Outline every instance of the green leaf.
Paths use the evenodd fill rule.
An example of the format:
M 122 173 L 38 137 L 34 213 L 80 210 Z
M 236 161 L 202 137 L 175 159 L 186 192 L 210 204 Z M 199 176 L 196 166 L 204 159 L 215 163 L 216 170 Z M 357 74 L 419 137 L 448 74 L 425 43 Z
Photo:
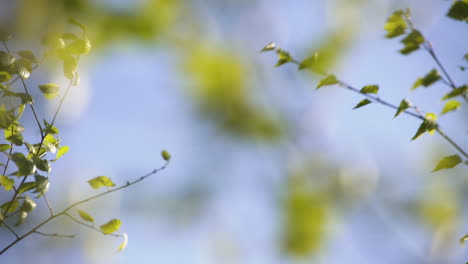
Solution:
M 88 181 L 88 182 L 93 189 L 97 189 L 103 187 L 110 187 L 108 188 L 115 186 L 115 182 L 114 184 L 111 179 L 105 176 L 98 176 Z
M 404 44 L 404 48 L 399 51 L 401 54 L 406 55 L 411 53 L 419 49 L 421 44 L 424 43 L 424 38 L 421 33 L 417 30 L 412 30 L 405 38 L 400 41 Z
M 303 60 L 300 64 L 298 69 L 301 70 L 309 68 L 312 68 L 318 61 L 319 53 L 317 52 L 313 52 L 315 53 L 311 56 Z
M 91 49 L 91 44 L 89 40 L 87 39 L 78 39 L 69 44 L 66 48 L 69 53 L 71 54 L 82 55 L 80 54 L 88 55 Z
M 7 177 L 8 176 L 0 175 L 0 185 L 1 185 L 6 189 L 4 190 L 8 191 L 12 190 L 14 184 L 14 180 Z
M 22 184 L 18 189 L 18 195 L 19 195 L 35 188 L 36 186 L 36 182 L 26 182 Z
M 40 175 L 35 175 L 35 187 L 36 187 L 33 193 L 38 193 L 40 194 L 36 197 L 38 198 L 48 191 L 50 184 L 48 178 Z
M 461 104 L 459 101 L 455 100 L 451 100 L 447 102 L 443 108 L 441 114 L 445 114 L 449 112 L 454 111 L 460 108 Z
M 105 234 L 111 234 L 115 232 L 119 229 L 121 225 L 121 221 L 118 219 L 113 219 L 108 222 L 107 223 L 100 226 L 101 231 Z
M 292 58 L 288 52 L 278 48 L 276 51 L 278 56 L 278 61 L 276 65 L 273 67 L 278 67 L 282 65 L 292 61 Z
M 64 56 L 63 59 L 64 67 L 63 65 L 64 74 L 67 79 L 72 80 L 77 76 L 76 70 L 78 63 L 78 59 L 68 54 L 69 55 Z
M 384 26 L 384 28 L 387 32 L 388 33 L 384 36 L 387 38 L 393 38 L 401 35 L 405 33 L 407 26 L 407 25 L 404 19 L 403 20 L 404 11 L 400 10 L 397 10 L 388 18 Z
M 427 74 L 423 77 L 422 78 L 418 78 L 414 84 L 413 83 L 412 90 L 413 90 L 422 85 L 422 86 L 427 87 L 431 85 L 441 79 L 441 77 L 439 73 L 436 69 L 433 69 Z
M 11 35 L 6 29 L 2 28 L 0 28 L 0 41 L 5 41 L 5 42 L 11 39 Z
M 44 127 L 45 125 L 44 132 L 50 134 L 55 135 L 59 133 L 58 129 L 54 126 L 53 126 L 44 119 L 43 118 Z
M 455 154 L 456 155 L 448 156 L 447 156 L 441 159 L 436 166 L 432 171 L 433 172 L 439 171 L 439 170 L 452 168 L 456 166 L 462 162 L 462 160 L 459 155 Z
M 416 133 L 411 140 L 414 140 L 418 138 L 423 134 L 426 132 L 433 133 L 436 128 L 437 130 L 438 124 L 436 123 L 437 117 L 436 115 L 432 113 L 427 113 L 425 119 L 422 123 L 418 129 Z
M 465 245 L 466 240 L 468 240 L 468 234 L 466 235 L 465 235 L 459 240 L 460 244 Z
M 0 105 L 0 129 L 8 129 L 13 122 L 14 121 L 14 117 L 10 111 L 7 111 L 4 105 Z
M 18 169 L 17 175 L 20 176 L 25 176 L 30 175 L 35 173 L 36 169 L 36 167 L 34 163 L 31 159 L 26 158 L 22 153 L 18 152 L 11 154 L 11 159 L 16 165 Z
M 4 213 L 6 209 L 7 211 L 8 206 L 10 207 L 9 208 L 7 212 L 8 213 L 10 213 L 16 211 L 19 207 L 19 202 L 16 198 L 13 202 L 12 201 L 10 206 L 9 206 L 10 203 L 10 201 L 7 202 L 1 205 L 0 207 Z
M 94 218 L 92 216 L 85 212 L 81 210 L 78 210 L 78 211 L 80 218 L 86 221 L 94 223 Z
M 468 53 L 464 55 L 464 59 L 468 62 Z
M 30 60 L 23 58 L 22 58 L 15 61 L 15 65 L 16 73 L 23 79 L 28 79 L 32 70 L 32 65 Z
M 68 24 L 69 23 L 76 26 L 80 27 L 83 31 L 86 31 L 86 26 L 85 26 L 73 18 L 69 18 L 68 20 Z
M 334 85 L 334 84 L 338 84 L 339 82 L 336 78 L 336 76 L 332 74 L 333 75 L 329 75 L 320 81 L 317 87 L 317 89 L 318 89 L 323 86 Z
M 2 71 L 0 73 L 0 83 L 6 82 L 10 80 L 11 79 L 11 75 L 8 72 Z
M 2 152 L 10 149 L 12 147 L 8 144 L 0 144 L 0 152 Z
M 21 211 L 30 212 L 35 209 L 35 208 L 37 204 L 32 199 L 27 196 L 26 196 L 20 209 Z
M 37 60 L 33 52 L 29 50 L 21 50 L 16 53 L 19 55 L 19 56 L 32 62 L 37 62 Z
M 403 99 L 400 103 L 400 104 L 396 113 L 394 117 L 394 118 L 401 114 L 403 112 L 407 109 L 411 107 L 411 103 L 406 99 Z
M 49 172 L 51 170 L 51 166 L 49 161 L 46 159 L 42 159 L 34 155 L 32 159 L 37 168 L 38 169 L 42 171 Z
M 276 49 L 276 44 L 273 42 L 272 42 L 268 44 L 262 48 L 260 52 L 263 52 L 272 51 Z
M 128 237 L 127 233 L 123 233 L 122 238 L 123 236 L 123 240 L 122 242 L 119 246 L 117 250 L 117 252 L 119 252 L 123 251 L 126 247 L 128 243 Z
M 379 86 L 377 85 L 367 85 L 363 87 L 360 91 L 362 93 L 366 94 L 368 93 L 377 94 L 379 90 Z
M 69 147 L 67 146 L 63 146 L 59 148 L 56 155 L 56 158 L 51 161 L 54 161 L 58 160 L 58 159 L 69 151 Z
M 28 212 L 24 211 L 20 211 L 19 217 L 17 223 L 16 221 L 15 226 L 18 226 L 22 224 L 28 216 Z
M 53 83 L 48 83 L 50 84 L 39 85 L 39 88 L 46 98 L 47 99 L 52 99 L 58 96 L 59 94 L 59 87 L 57 84 Z
M 164 150 L 161 152 L 161 155 L 162 157 L 165 161 L 169 161 L 171 159 L 171 155 L 168 151 Z
M 459 1 L 454 1 L 447 14 L 447 16 L 453 19 L 461 21 L 464 21 L 468 23 L 468 1 L 466 0 L 463 0 Z
M 447 94 L 442 97 L 442 100 L 446 100 L 452 98 L 462 95 L 466 95 L 468 92 L 468 85 L 464 85 L 462 86 L 452 90 L 451 92 Z
M 62 39 L 67 40 L 76 40 L 80 39 L 74 34 L 70 33 L 63 33 L 61 36 Z
M 364 106 L 368 104 L 373 103 L 368 99 L 364 99 L 360 101 L 353 109 L 356 109 Z

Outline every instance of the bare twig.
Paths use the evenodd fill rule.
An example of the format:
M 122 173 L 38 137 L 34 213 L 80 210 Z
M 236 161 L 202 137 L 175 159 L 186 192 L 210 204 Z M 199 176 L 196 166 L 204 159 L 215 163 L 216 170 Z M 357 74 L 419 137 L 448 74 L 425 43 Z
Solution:
M 52 234 L 44 233 L 41 232 L 36 230 L 36 231 L 32 232 L 43 236 L 52 237 L 69 238 L 73 238 L 75 237 L 74 233 L 73 235 L 65 235 L 56 233 Z
M 17 233 L 5 222 L 3 220 L 2 224 L 18 239 L 19 237 Z
M 53 216 L 54 215 L 52 207 L 44 192 L 41 192 L 42 195 L 44 199 L 49 210 L 50 216 Z
M 95 230 L 100 233 L 105 235 L 109 235 L 117 237 L 120 237 L 120 235 L 116 234 L 105 234 L 104 232 L 94 225 L 91 225 L 81 221 L 72 216 L 66 212 L 63 214 L 68 217 L 75 222 L 79 224 L 89 228 Z

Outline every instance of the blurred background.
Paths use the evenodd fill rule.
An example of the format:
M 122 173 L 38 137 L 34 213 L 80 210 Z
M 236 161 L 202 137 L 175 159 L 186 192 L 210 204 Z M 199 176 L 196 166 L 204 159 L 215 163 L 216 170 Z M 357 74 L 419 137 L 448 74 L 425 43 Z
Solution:
M 317 51 L 326 59 L 325 66 L 346 82 L 358 87 L 369 84 L 380 84 L 380 97 L 396 104 L 407 97 L 424 112 L 440 113 L 444 103 L 438 99 L 449 90 L 440 82 L 427 89 L 410 90 L 414 81 L 437 66 L 422 49 L 406 57 L 397 53 L 401 46 L 398 39 L 386 40 L 383 26 L 387 17 L 396 9 L 411 8 L 415 24 L 430 41 L 456 83 L 468 82 L 466 72 L 460 71 L 468 40 L 466 24 L 445 17 L 451 2 L 436 0 L 318 0 L 314 1 L 226 0 L 0 0 L 0 23 L 13 30 L 12 50 L 31 49 L 40 54 L 40 39 L 46 33 L 67 31 L 67 18 L 72 17 L 86 25 L 93 48 L 90 54 L 81 59 L 78 70 L 82 82 L 71 91 L 57 122 L 62 142 L 71 149 L 53 168 L 48 198 L 56 209 L 95 193 L 85 181 L 99 175 L 106 175 L 120 185 L 163 165 L 159 150 L 166 149 L 172 154 L 171 164 L 166 170 L 139 184 L 80 207 L 102 224 L 115 217 L 123 220 L 121 230 L 129 234 L 129 244 L 123 253 L 114 254 L 122 240 L 100 234 L 61 217 L 40 231 L 52 233 L 77 234 L 74 239 L 31 236 L 2 255 L 2 263 L 188 263 L 192 264 L 229 263 L 257 264 L 304 263 L 459 263 L 468 259 L 468 252 L 457 241 L 468 232 L 466 203 L 468 182 L 466 166 L 430 173 L 438 159 L 456 153 L 440 136 L 428 136 L 409 142 L 421 122 L 406 115 L 393 119 L 394 112 L 378 104 L 351 111 L 362 96 L 334 87 L 314 90 L 321 77 L 300 71 L 291 63 L 275 69 L 276 54 L 257 52 L 272 40 L 300 60 Z M 440 118 L 443 129 L 461 145 L 467 148 L 468 114 L 466 107 Z M 67 85 L 60 67 L 45 65 L 34 72 L 27 82 L 30 87 L 49 82 Z M 36 99 L 39 116 L 50 119 L 59 102 Z M 49 214 L 41 200 L 22 230 L 26 230 Z M 0 229 L 0 244 L 5 245 L 15 238 L 6 230 Z M 34 120 L 28 112 L 22 122 L 34 132 Z M 35 96 L 41 97 L 39 89 L 32 89 Z

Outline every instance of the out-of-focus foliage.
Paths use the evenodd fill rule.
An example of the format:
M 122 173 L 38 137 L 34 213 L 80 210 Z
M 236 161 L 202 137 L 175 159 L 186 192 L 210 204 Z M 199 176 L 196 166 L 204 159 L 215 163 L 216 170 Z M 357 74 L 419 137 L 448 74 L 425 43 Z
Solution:
M 194 47 L 189 53 L 184 67 L 189 77 L 193 82 L 190 92 L 195 98 L 200 108 L 206 116 L 211 117 L 225 131 L 242 137 L 263 139 L 269 141 L 275 140 L 279 139 L 284 132 L 280 122 L 276 119 L 264 109 L 256 104 L 252 97 L 254 87 L 249 86 L 249 73 L 248 66 L 237 56 L 215 47 L 209 49 L 203 45 L 199 47 Z

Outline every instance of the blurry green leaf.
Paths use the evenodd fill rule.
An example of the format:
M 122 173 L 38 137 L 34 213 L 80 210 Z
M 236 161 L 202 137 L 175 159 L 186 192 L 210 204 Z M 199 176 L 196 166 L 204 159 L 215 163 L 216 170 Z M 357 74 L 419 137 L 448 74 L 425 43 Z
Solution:
M 400 104 L 396 113 L 394 117 L 394 118 L 401 114 L 403 112 L 407 109 L 411 107 L 411 103 L 406 99 L 403 99 L 400 103 Z
M 38 198 L 48 191 L 50 184 L 48 178 L 40 175 L 35 175 L 35 187 L 34 193 L 38 193 L 40 194 L 36 197 Z
M 464 59 L 468 62 L 468 53 L 464 55 Z
M 67 55 L 63 57 L 63 61 L 64 67 L 63 65 L 64 73 L 65 77 L 70 80 L 74 79 L 77 75 L 76 70 L 78 64 L 78 60 L 74 56 L 68 55 Z
M 10 68 L 10 66 L 14 65 L 16 58 L 7 52 L 3 51 L 0 51 L 0 67 L 2 71 L 11 69 Z
M 31 159 L 26 158 L 22 153 L 18 152 L 11 154 L 11 159 L 16 165 L 18 169 L 18 176 L 25 176 L 33 174 L 36 170 L 36 167 L 34 163 Z
M 17 223 L 16 221 L 15 226 L 18 226 L 22 224 L 28 216 L 28 212 L 26 211 L 20 211 L 19 217 Z
M 8 72 L 2 71 L 0 73 L 0 83 L 9 81 L 11 79 L 11 75 Z
M 457 154 L 451 156 L 447 156 L 440 160 L 436 166 L 432 171 L 433 172 L 439 171 L 439 170 L 452 168 L 456 166 L 462 162 L 462 160 L 459 155 L 455 155 Z
M 14 117 L 11 112 L 7 111 L 4 105 L 0 105 L 0 128 L 3 129 L 8 129 L 13 122 L 14 121 Z
M 127 233 L 123 233 L 122 238 L 123 236 L 123 240 L 122 242 L 119 246 L 117 250 L 117 252 L 119 252 L 123 251 L 126 247 L 128 243 L 128 237 Z
M 79 39 L 74 41 L 66 47 L 67 51 L 71 54 L 75 54 L 79 55 L 83 54 L 85 55 L 89 54 L 89 53 L 91 49 L 91 44 L 89 40 L 87 39 Z
M 161 153 L 162 156 L 165 161 L 169 161 L 171 158 L 171 156 L 169 152 L 165 150 L 164 149 Z
M 447 16 L 453 19 L 467 22 L 468 24 L 468 1 L 466 0 L 456 0 L 458 1 L 454 1 L 447 14 Z
M 21 211 L 30 212 L 35 209 L 36 205 L 37 205 L 32 199 L 27 196 L 26 196 L 20 209 Z
M 59 87 L 57 84 L 53 83 L 48 83 L 50 84 L 39 85 L 39 87 L 41 91 L 47 99 L 52 99 L 58 96 L 59 94 Z
M 46 159 L 42 159 L 36 156 L 33 156 L 33 161 L 37 168 L 38 169 L 42 171 L 49 172 L 51 170 L 51 166 L 49 161 Z
M 276 49 L 276 44 L 273 42 L 269 43 L 268 45 L 264 46 L 260 52 L 264 52 L 271 51 Z
M 447 112 L 458 110 L 456 109 L 460 108 L 461 104 L 459 101 L 453 100 L 451 100 L 447 102 L 444 107 L 441 114 L 442 114 L 449 113 Z
M 11 35 L 6 29 L 2 28 L 0 28 L 0 41 L 5 41 L 5 42 L 11 39 Z
M 28 60 L 32 62 L 37 62 L 37 60 L 33 52 L 29 50 L 21 50 L 17 52 L 20 57 Z
M 70 33 L 63 33 L 61 36 L 62 39 L 67 40 L 76 40 L 80 39 L 74 34 Z
M 400 54 L 406 55 L 411 53 L 419 49 L 421 44 L 424 43 L 424 38 L 421 33 L 417 30 L 412 30 L 405 38 L 400 41 L 404 44 L 404 48 L 400 50 Z
M 301 62 L 299 66 L 299 70 L 301 70 L 309 68 L 313 68 L 314 64 L 318 61 L 319 55 L 319 53 L 317 52 L 313 52 L 315 53 L 311 56 L 305 59 Z
M 36 188 L 36 182 L 26 182 L 22 184 L 18 189 L 18 195 L 19 195 L 35 188 Z
M 94 218 L 92 216 L 85 212 L 81 210 L 78 210 L 78 211 L 80 218 L 86 221 L 94 223 Z
M 23 79 L 28 79 L 33 68 L 30 60 L 23 58 L 22 58 L 15 61 L 15 65 L 16 73 Z
M 373 103 L 368 99 L 364 99 L 360 101 L 353 109 L 356 109 L 364 106 L 368 104 Z
M 118 219 L 113 219 L 108 222 L 107 223 L 100 226 L 101 231 L 105 234 L 111 234 L 115 232 L 119 229 L 121 225 L 121 221 Z
M 465 243 L 468 239 L 468 234 L 466 235 L 465 235 L 459 240 L 460 244 L 465 245 Z
M 69 147 L 67 146 L 63 146 L 59 148 L 56 155 L 56 158 L 51 161 L 54 161 L 58 160 L 58 159 L 69 151 Z
M 423 134 L 426 132 L 428 132 L 432 134 L 435 129 L 437 129 L 438 125 L 436 122 L 437 118 L 435 114 L 431 113 L 427 113 L 425 119 L 422 123 L 418 129 L 416 133 L 411 140 L 414 140 L 418 138 Z
M 88 182 L 93 189 L 97 189 L 101 187 L 110 187 L 108 188 L 115 186 L 115 182 L 114 184 L 111 179 L 105 176 L 98 176 L 88 181 Z
M 13 202 L 12 201 L 10 206 L 10 201 L 7 202 L 1 205 L 0 207 L 2 210 L 3 211 L 7 210 L 8 206 L 9 207 L 8 211 L 5 213 L 10 213 L 16 211 L 19 207 L 20 204 L 18 200 L 16 198 Z
M 441 79 L 439 72 L 435 69 L 432 69 L 428 74 L 421 78 L 418 78 L 414 84 L 413 83 L 412 90 L 413 90 L 422 85 L 425 87 L 427 87 L 431 85 L 437 81 Z
M 7 177 L 8 176 L 0 175 L 0 185 L 1 185 L 6 189 L 4 190 L 8 191 L 12 190 L 14 184 L 14 180 Z
M 328 75 L 328 76 L 321 80 L 318 85 L 317 88 L 317 89 L 323 86 L 325 86 L 337 84 L 340 82 L 337 80 L 335 75 Z
M 4 96 L 8 96 L 15 97 L 20 99 L 22 104 L 33 104 L 33 98 L 31 95 L 24 93 L 19 93 L 8 90 L 6 91 L 4 91 Z
M 462 95 L 464 95 L 468 94 L 468 85 L 464 85 L 462 86 L 457 88 L 452 90 L 452 91 L 442 97 L 442 100 L 446 100 L 452 98 Z
M 44 118 L 43 120 L 44 128 L 44 132 L 50 134 L 55 135 L 59 133 L 58 129 L 54 126 L 51 126 L 50 122 L 49 124 Z
M 10 149 L 12 147 L 8 144 L 0 144 L 0 152 L 2 152 Z
M 404 34 L 407 27 L 406 23 L 403 17 L 405 11 L 401 10 L 397 10 L 388 18 L 384 26 L 384 28 L 387 32 L 388 33 L 384 36 L 387 38 L 393 38 L 401 35 Z
M 364 86 L 360 91 L 360 92 L 365 94 L 368 93 L 377 94 L 379 90 L 379 86 L 377 85 L 366 85 L 368 86 Z
M 278 59 L 278 61 L 275 67 L 278 67 L 284 64 L 292 61 L 292 57 L 290 56 L 289 52 L 285 51 L 281 49 L 277 49 Z

